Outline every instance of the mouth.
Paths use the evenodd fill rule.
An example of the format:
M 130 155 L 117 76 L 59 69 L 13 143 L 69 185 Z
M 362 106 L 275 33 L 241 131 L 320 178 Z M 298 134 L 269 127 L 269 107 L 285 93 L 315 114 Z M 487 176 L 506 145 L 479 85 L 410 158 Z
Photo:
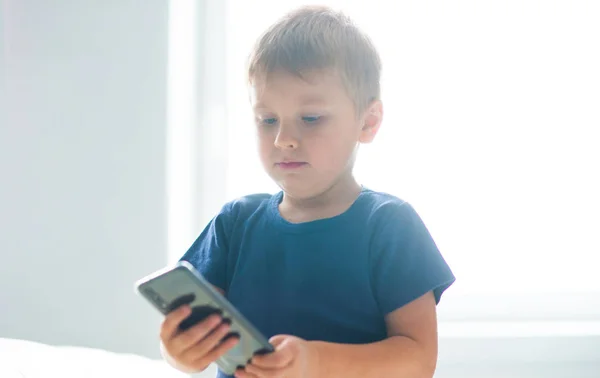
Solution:
M 276 167 L 287 170 L 291 170 L 301 168 L 307 165 L 309 163 L 297 161 L 282 161 L 282 162 L 275 163 Z

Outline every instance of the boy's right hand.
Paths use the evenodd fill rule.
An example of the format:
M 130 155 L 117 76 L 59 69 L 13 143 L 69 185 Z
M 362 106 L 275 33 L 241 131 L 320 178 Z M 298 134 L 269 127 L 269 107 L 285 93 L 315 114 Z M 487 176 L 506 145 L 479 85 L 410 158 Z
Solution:
M 237 344 L 239 338 L 235 337 L 229 338 L 221 343 L 222 339 L 228 334 L 230 327 L 228 323 L 224 322 L 222 317 L 218 315 L 212 315 L 184 331 L 179 330 L 179 324 L 191 314 L 191 309 L 189 305 L 183 305 L 168 314 L 161 325 L 160 337 L 164 350 L 177 366 L 175 367 L 188 373 L 198 372 L 203 370 Z

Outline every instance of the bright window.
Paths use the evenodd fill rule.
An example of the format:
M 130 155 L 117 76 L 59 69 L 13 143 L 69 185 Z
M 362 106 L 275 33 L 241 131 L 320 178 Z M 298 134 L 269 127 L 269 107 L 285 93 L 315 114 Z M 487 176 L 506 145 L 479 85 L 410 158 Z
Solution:
M 362 184 L 374 189 L 389 192 L 411 202 L 423 218 L 458 279 L 447 296 L 579 293 L 600 294 L 600 282 L 597 271 L 600 264 L 600 53 L 598 46 L 599 24 L 593 15 L 599 9 L 595 2 L 501 1 L 401 2 L 373 1 L 321 1 L 346 11 L 372 37 L 383 59 L 382 87 L 385 115 L 382 129 L 375 142 L 360 151 L 356 173 Z M 235 1 L 227 1 L 225 27 L 225 71 L 226 179 L 222 186 L 227 200 L 249 193 L 278 190 L 263 172 L 255 150 L 254 129 L 245 78 L 245 62 L 251 47 L 261 31 L 286 11 L 304 2 L 275 0 Z
M 322 2 L 345 10 L 369 33 L 379 49 L 383 62 L 382 87 L 385 115 L 381 132 L 374 143 L 360 151 L 356 173 L 363 185 L 390 192 L 415 204 L 459 280 L 450 292 L 575 291 L 600 290 L 597 270 L 600 263 L 600 53 L 598 46 L 599 25 L 573 2 L 512 1 L 506 2 L 459 1 L 448 2 L 398 2 L 386 1 L 336 1 Z M 245 86 L 244 67 L 249 50 L 262 29 L 288 9 L 304 2 L 280 1 L 230 1 L 228 27 L 229 110 L 230 147 L 227 193 L 230 198 L 253 192 L 278 190 L 263 173 L 255 152 L 252 118 Z

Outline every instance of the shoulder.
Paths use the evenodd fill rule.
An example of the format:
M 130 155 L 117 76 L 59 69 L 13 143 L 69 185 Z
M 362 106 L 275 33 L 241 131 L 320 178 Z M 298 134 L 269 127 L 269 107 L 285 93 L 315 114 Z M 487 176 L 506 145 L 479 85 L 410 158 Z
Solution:
M 370 250 L 369 250 L 371 277 L 380 306 L 386 314 L 403 306 L 428 292 L 433 291 L 436 302 L 439 302 L 442 292 L 454 282 L 454 276 L 439 250 L 433 238 L 424 222 L 413 207 L 408 202 L 389 194 L 372 192 L 368 194 L 372 218 L 368 225 L 371 231 Z
M 375 210 L 383 210 L 384 211 L 404 206 L 408 202 L 400 198 L 391 194 L 384 192 L 377 191 L 369 189 L 364 189 L 362 194 L 361 194 L 372 207 Z
M 226 203 L 223 206 L 217 216 L 227 222 L 234 222 L 248 219 L 254 214 L 265 210 L 274 198 L 275 195 L 266 193 L 258 193 L 254 194 L 251 194 L 236 198 Z
M 426 242 L 432 238 L 424 221 L 414 208 L 408 201 L 388 193 L 367 190 L 362 194 L 365 196 L 362 216 L 366 218 L 366 226 L 371 236 L 372 245 L 378 249 L 398 248 L 402 246 Z
M 364 214 L 368 219 L 370 224 L 377 226 L 381 223 L 389 224 L 390 222 L 396 224 L 405 222 L 418 215 L 410 203 L 403 199 L 388 193 L 365 189 L 361 195 L 364 206 L 362 206 Z

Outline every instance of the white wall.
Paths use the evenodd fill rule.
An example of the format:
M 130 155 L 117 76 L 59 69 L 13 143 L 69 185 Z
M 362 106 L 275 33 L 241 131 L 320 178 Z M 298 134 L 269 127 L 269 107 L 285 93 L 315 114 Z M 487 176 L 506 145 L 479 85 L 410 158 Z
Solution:
M 157 356 L 158 314 L 132 292 L 134 280 L 166 264 L 166 230 L 165 147 L 166 115 L 167 1 L 116 0 L 108 1 L 83 1 L 3 0 L 1 18 L 5 53 L 0 63 L 8 96 L 1 102 L 0 162 L 0 337 L 20 338 L 56 344 L 74 344 Z
M 0 0 L 0 130 L 5 128 L 1 126 L 6 124 L 5 109 L 5 83 L 6 75 L 4 51 L 4 27 L 5 27 L 3 17 L 5 13 L 4 10 L 4 0 Z M 0 157 L 4 157 L 1 154 Z M 0 134 L 2 136 L 5 134 Z
M 0 52 L 0 93 L 0 119 L 0 287 L 0 336 L 27 339 L 54 344 L 75 344 L 158 357 L 156 334 L 159 318 L 132 290 L 132 281 L 166 263 L 166 123 L 167 1 L 117 0 L 106 1 L 28 0 L 0 0 Z M 519 378 L 596 377 L 600 368 L 600 333 L 583 336 L 514 337 L 451 337 L 441 332 L 438 378 L 462 377 Z M 222 166 L 221 160 L 209 161 L 207 149 L 198 154 L 198 189 L 208 176 L 214 181 L 215 172 L 207 169 Z M 215 46 L 210 44 L 211 58 L 201 75 L 216 78 Z M 205 193 L 192 207 L 218 206 L 215 193 Z M 204 130 L 195 137 L 215 141 L 215 131 Z M 212 104 L 198 110 L 202 113 L 223 111 Z M 203 124 L 222 115 L 200 115 Z M 193 219 L 195 228 L 205 220 Z

